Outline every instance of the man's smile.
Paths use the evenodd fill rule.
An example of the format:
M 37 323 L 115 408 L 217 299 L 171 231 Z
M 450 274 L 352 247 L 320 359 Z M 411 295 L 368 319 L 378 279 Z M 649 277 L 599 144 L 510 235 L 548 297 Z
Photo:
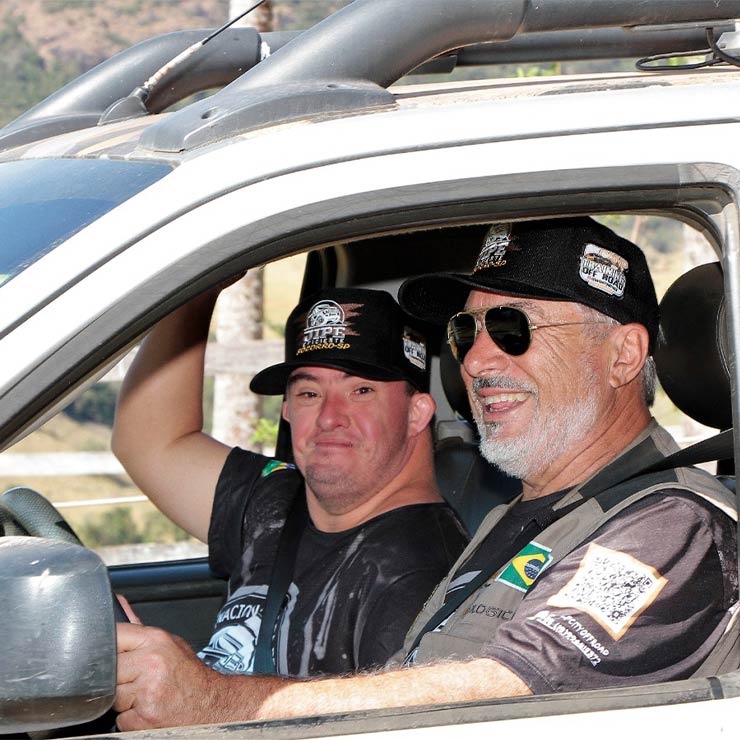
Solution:
M 528 392 L 519 392 L 508 391 L 504 392 L 495 392 L 484 394 L 478 394 L 477 399 L 482 412 L 483 421 L 488 422 L 499 420 L 501 416 L 510 413 L 519 409 L 532 395 Z
M 501 416 L 517 410 L 535 395 L 534 390 L 527 387 L 522 383 L 505 377 L 473 378 L 472 388 L 475 400 L 485 423 L 499 420 Z

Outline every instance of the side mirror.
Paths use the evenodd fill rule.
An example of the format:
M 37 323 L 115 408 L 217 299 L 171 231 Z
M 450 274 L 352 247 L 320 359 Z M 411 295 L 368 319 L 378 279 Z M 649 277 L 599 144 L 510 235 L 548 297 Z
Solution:
M 111 589 L 106 566 L 93 551 L 65 542 L 34 537 L 1 537 L 0 542 L 0 734 L 38 731 L 86 722 L 103 714 L 112 704 L 115 692 L 116 664 L 116 640 Z

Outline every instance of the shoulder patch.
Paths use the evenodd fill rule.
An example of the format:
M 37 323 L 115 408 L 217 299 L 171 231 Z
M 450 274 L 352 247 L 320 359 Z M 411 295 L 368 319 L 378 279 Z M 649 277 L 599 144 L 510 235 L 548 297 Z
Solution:
M 551 549 L 534 541 L 525 546 L 509 563 L 495 580 L 524 593 L 529 589 L 541 572 L 545 569 L 552 559 Z
M 261 473 L 261 477 L 266 477 L 273 473 L 284 470 L 293 470 L 297 467 L 293 464 L 277 460 L 271 460 L 266 464 Z
M 628 554 L 591 543 L 574 576 L 560 591 L 548 599 L 547 604 L 551 606 L 577 609 L 589 615 L 610 634 L 615 641 L 620 639 L 639 616 L 657 597 L 668 581 L 657 570 Z

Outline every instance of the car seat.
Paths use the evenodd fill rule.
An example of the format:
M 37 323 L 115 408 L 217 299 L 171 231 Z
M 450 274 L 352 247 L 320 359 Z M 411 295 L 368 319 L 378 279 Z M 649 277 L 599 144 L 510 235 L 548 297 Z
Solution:
M 732 427 L 731 389 L 723 275 L 720 264 L 715 262 L 696 267 L 679 277 L 667 291 L 660 304 L 660 333 L 654 354 L 659 380 L 664 390 L 676 407 L 703 425 L 722 430 Z M 734 459 L 718 460 L 717 471 L 725 484 L 734 489 Z

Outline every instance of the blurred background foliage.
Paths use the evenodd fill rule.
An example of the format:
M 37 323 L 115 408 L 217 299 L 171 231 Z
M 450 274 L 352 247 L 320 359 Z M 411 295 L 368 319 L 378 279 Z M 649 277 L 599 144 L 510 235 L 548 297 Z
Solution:
M 169 31 L 188 28 L 215 28 L 228 20 L 229 0 L 3 0 L 0 4 L 0 125 L 4 125 L 65 84 L 107 58 L 141 40 Z M 308 28 L 332 12 L 347 4 L 350 0 L 272 0 L 274 30 L 292 30 Z

